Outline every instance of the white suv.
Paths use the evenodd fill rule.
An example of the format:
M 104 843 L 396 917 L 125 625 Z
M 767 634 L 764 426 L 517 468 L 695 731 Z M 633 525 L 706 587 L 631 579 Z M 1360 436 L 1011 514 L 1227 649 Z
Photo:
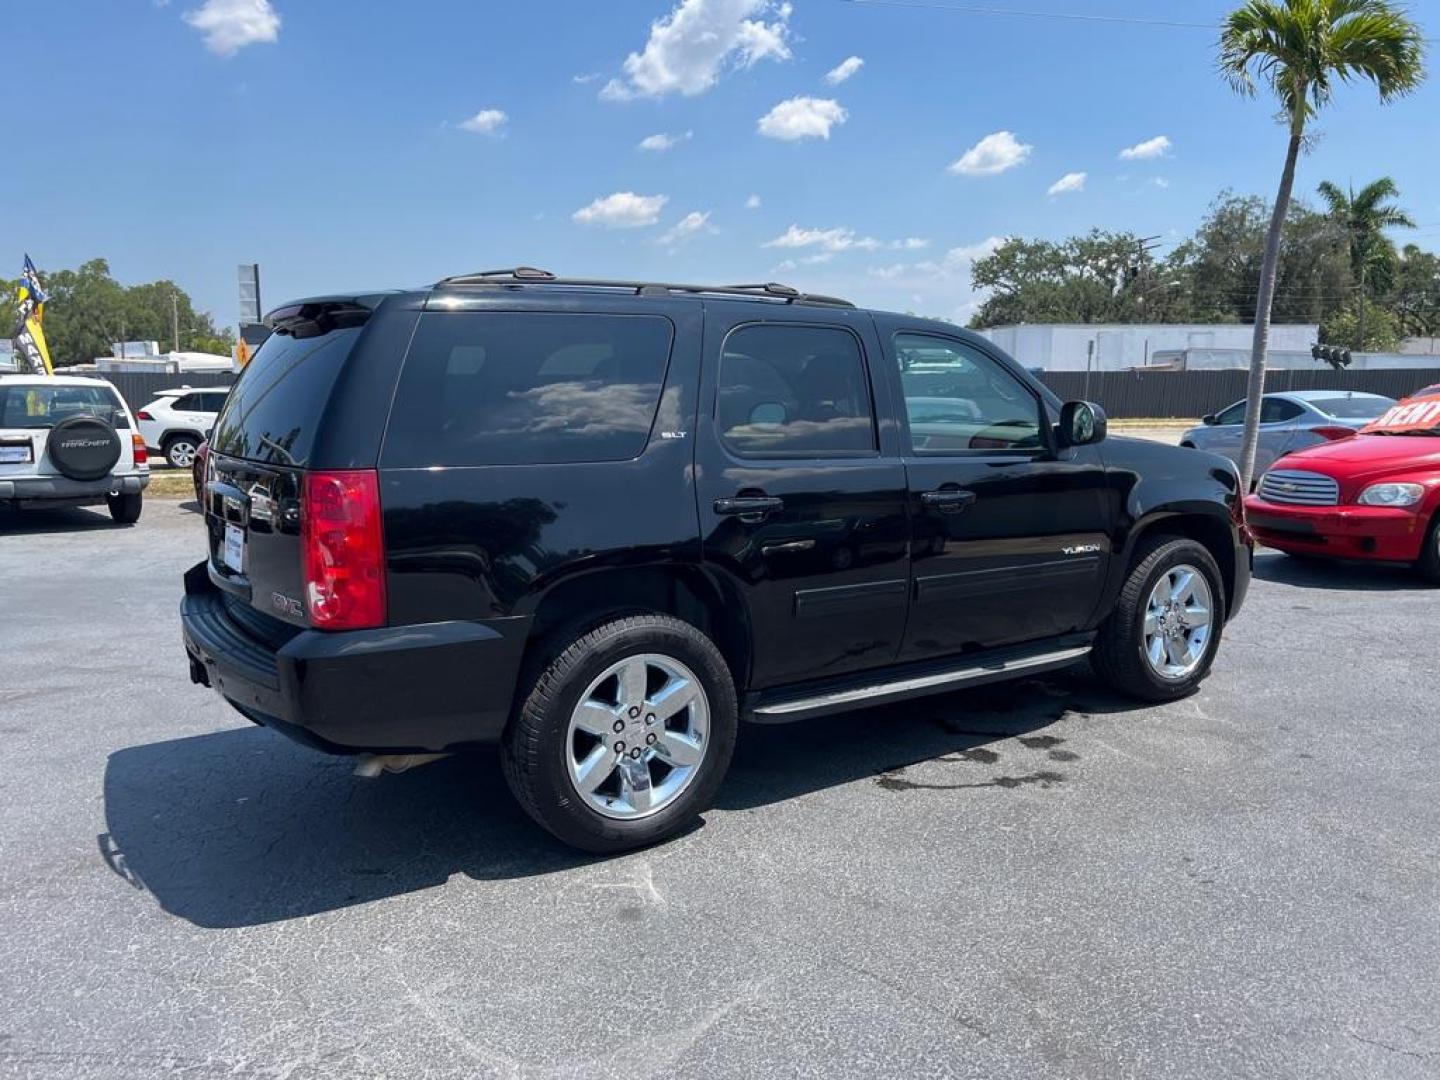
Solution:
M 20 508 L 106 504 L 116 522 L 129 525 L 140 518 L 143 492 L 149 481 L 148 455 L 132 414 L 113 385 L 104 380 L 61 376 L 0 375 L 0 507 Z
M 162 454 L 172 467 L 188 469 L 192 467 L 198 447 L 206 439 L 224 405 L 229 391 L 228 387 L 197 389 L 187 388 L 160 391 L 155 400 L 144 406 L 138 413 L 139 429 L 147 445 L 151 450 Z

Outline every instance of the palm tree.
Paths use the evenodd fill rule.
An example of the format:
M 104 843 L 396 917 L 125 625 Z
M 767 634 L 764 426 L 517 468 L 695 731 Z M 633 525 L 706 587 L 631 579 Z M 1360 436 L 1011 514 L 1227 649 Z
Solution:
M 1398 198 L 1398 188 L 1391 177 L 1382 177 L 1356 193 L 1352 186 L 1347 193 L 1327 180 L 1317 187 L 1332 216 L 1346 233 L 1351 265 L 1359 285 L 1359 343 L 1364 348 L 1367 292 L 1371 270 L 1392 271 L 1398 258 L 1395 246 L 1383 233 L 1386 228 L 1416 228 L 1414 220 L 1390 200 Z
M 1330 100 L 1336 83 L 1362 80 L 1374 83 L 1383 104 L 1415 90 L 1424 79 L 1423 40 L 1419 27 L 1401 8 L 1387 0 L 1249 0 L 1227 18 L 1219 43 L 1219 69 L 1237 92 L 1251 97 L 1262 82 L 1278 97 L 1289 132 L 1288 151 L 1266 240 L 1258 298 L 1241 463 L 1242 490 L 1248 490 L 1253 474 L 1270 326 L 1282 232 L 1291 199 L 1298 157 L 1305 137 L 1307 123 Z

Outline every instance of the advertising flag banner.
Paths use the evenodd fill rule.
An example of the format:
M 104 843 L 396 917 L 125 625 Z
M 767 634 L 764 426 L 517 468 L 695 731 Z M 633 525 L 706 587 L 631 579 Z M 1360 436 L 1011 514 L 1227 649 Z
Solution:
M 1362 433 L 1426 431 L 1440 427 L 1440 398 L 1410 398 L 1399 403 L 1363 429 Z
M 53 375 L 53 367 L 43 329 L 44 304 L 48 298 L 43 290 L 37 270 L 28 254 L 24 258 L 22 273 L 17 290 L 18 320 L 13 333 L 13 337 L 16 355 L 31 373 Z

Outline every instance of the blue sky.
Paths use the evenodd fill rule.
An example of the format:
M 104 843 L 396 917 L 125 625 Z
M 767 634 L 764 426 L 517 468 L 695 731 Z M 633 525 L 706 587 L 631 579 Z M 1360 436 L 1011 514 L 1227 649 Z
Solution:
M 6 27 L 10 55 L 26 74 L 26 107 L 16 112 L 0 226 L 16 269 L 25 249 L 45 268 L 105 256 L 122 282 L 175 278 L 223 324 L 236 321 L 235 264 L 261 262 L 266 307 L 308 293 L 426 283 L 446 274 L 526 263 L 573 275 L 721 282 L 777 279 L 873 305 L 966 319 L 971 311 L 968 260 L 1004 235 L 1060 236 L 1097 226 L 1174 239 L 1192 229 L 1220 188 L 1272 194 L 1284 150 L 1270 101 L 1239 99 L 1214 74 L 1214 31 L 1129 23 L 971 14 L 945 8 L 977 7 L 1217 24 L 1229 4 L 1210 0 L 901 0 L 421 0 L 51 0 Z M 1321 121 L 1296 188 L 1393 175 L 1428 247 L 1440 247 L 1440 79 L 1415 96 L 1382 109 L 1369 89 L 1343 90 Z M 1430 36 L 1440 36 L 1440 2 L 1412 4 Z

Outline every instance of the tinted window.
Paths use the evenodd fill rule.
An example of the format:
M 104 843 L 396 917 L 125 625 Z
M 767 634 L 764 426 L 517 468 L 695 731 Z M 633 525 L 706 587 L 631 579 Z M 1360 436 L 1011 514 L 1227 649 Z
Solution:
M 646 447 L 664 382 L 672 338 L 671 322 L 663 317 L 544 313 L 429 314 L 422 316 L 399 384 L 386 439 L 384 459 L 389 466 L 528 464 L 626 460 L 638 456 Z
M 0 428 L 38 429 L 51 427 L 69 417 L 81 415 L 96 416 L 121 429 L 129 428 L 129 421 L 119 397 L 109 387 L 98 384 L 94 386 L 50 386 L 18 385 L 0 386 Z
M 791 326 L 749 326 L 737 329 L 727 337 L 720 362 L 717 408 L 717 422 L 722 440 L 731 451 L 744 457 L 869 455 L 877 449 L 864 363 L 858 340 L 848 331 L 834 328 Z
M 181 411 L 200 411 L 202 408 L 202 396 L 197 393 L 189 393 L 176 398 L 172 403 L 172 408 Z
M 1336 418 L 1347 419 L 1370 419 L 1378 417 L 1397 403 L 1392 399 L 1380 396 L 1372 397 L 1337 397 L 1311 400 L 1310 404 L 1326 415 Z
M 259 349 L 231 391 L 226 408 L 218 420 L 211 441 L 218 453 L 271 463 L 303 466 L 308 463 L 319 421 L 337 377 L 361 330 L 349 327 L 316 337 L 298 337 L 276 331 Z
M 919 454 L 943 454 L 964 451 L 1029 450 L 1042 446 L 1039 400 L 1017 377 L 995 360 L 976 349 L 957 341 L 915 334 L 899 334 L 895 340 L 913 451 Z
M 1245 402 L 1241 402 L 1227 408 L 1217 415 L 1216 421 L 1217 425 L 1237 425 L 1243 423 L 1245 411 Z
M 1282 422 L 1294 419 L 1304 412 L 1303 407 L 1294 402 L 1287 399 L 1273 398 L 1266 398 L 1262 400 L 1261 423 L 1271 423 Z

